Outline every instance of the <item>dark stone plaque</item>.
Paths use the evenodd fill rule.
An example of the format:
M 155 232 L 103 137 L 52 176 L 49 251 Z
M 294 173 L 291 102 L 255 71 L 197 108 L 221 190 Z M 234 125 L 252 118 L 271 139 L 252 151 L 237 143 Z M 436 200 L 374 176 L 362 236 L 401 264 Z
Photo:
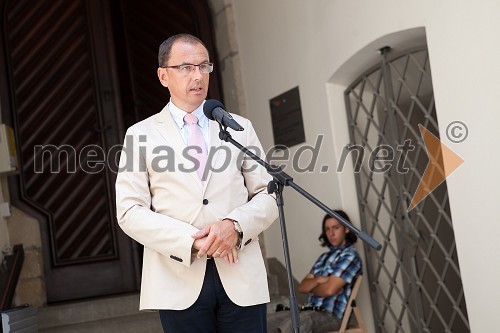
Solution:
M 270 105 L 272 122 L 275 145 L 283 145 L 289 147 L 305 142 L 305 134 L 301 109 L 299 90 L 300 89 L 296 87 L 270 100 Z

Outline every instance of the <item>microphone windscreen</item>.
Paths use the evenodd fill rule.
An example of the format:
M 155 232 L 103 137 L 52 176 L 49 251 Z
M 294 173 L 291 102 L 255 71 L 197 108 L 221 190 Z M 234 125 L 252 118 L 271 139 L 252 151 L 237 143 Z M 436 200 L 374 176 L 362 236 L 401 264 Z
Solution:
M 209 99 L 208 101 L 207 99 L 203 107 L 203 111 L 206 117 L 210 119 L 210 120 L 214 120 L 214 118 L 212 114 L 212 112 L 215 108 L 219 107 L 223 109 L 225 109 L 225 107 L 220 101 L 213 99 Z

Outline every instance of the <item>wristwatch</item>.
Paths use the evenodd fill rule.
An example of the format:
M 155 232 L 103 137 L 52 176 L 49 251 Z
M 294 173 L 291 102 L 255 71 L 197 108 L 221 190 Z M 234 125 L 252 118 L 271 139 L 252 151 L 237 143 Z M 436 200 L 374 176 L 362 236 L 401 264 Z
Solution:
M 239 223 L 238 222 L 233 220 L 234 228 L 234 229 L 238 234 L 238 238 L 237 242 L 235 246 L 237 249 L 241 249 L 242 242 L 243 236 L 243 231 Z

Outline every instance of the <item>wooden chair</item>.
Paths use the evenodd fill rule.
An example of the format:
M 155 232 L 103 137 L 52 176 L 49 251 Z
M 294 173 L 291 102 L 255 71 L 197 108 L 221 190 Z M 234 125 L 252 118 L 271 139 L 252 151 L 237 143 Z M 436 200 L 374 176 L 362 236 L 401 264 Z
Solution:
M 362 279 L 362 274 L 356 280 L 349 299 L 343 316 L 341 325 L 338 331 L 330 332 L 328 333 L 367 333 L 367 330 L 365 324 L 361 315 L 360 309 L 358 308 L 355 300 L 359 291 Z M 349 321 L 353 312 L 356 320 L 356 327 L 348 327 Z

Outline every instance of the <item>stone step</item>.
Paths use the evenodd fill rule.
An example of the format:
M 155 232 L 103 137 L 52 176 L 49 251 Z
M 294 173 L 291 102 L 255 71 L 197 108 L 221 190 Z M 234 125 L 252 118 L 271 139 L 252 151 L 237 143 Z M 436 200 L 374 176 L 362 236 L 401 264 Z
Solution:
M 138 311 L 139 295 L 132 295 L 130 296 L 112 297 L 104 299 L 93 300 L 46 307 L 39 310 L 38 319 L 40 333 L 81 333 L 85 332 L 100 333 L 130 333 L 134 332 L 149 333 L 162 332 L 159 316 L 157 312 L 142 312 Z M 271 302 L 267 304 L 267 310 L 268 314 L 274 313 L 277 304 L 289 305 L 289 299 L 287 295 L 275 295 L 271 295 Z
M 121 333 L 130 332 L 137 332 L 137 324 L 144 328 L 144 330 L 140 329 L 141 332 L 161 332 L 161 327 L 157 312 L 139 312 L 139 294 L 131 294 L 69 303 L 49 306 L 40 309 L 38 315 L 39 332 L 58 332 L 62 333 L 71 332 L 117 332 Z
M 139 293 L 134 294 L 114 296 L 68 303 L 49 306 L 39 309 L 38 315 L 39 333 L 77 333 L 90 332 L 123 333 L 136 332 L 147 333 L 162 332 L 158 312 L 139 312 Z M 289 304 L 286 274 L 283 266 L 276 260 L 271 260 L 269 270 L 268 279 L 271 301 L 267 306 L 268 313 L 275 313 L 276 305 L 280 303 L 285 305 Z
M 159 317 L 158 312 L 144 312 L 138 314 L 119 317 L 115 318 L 105 319 L 83 323 L 48 328 L 39 330 L 40 333 L 90 333 L 135 333 L 139 332 L 144 333 L 163 333 Z

